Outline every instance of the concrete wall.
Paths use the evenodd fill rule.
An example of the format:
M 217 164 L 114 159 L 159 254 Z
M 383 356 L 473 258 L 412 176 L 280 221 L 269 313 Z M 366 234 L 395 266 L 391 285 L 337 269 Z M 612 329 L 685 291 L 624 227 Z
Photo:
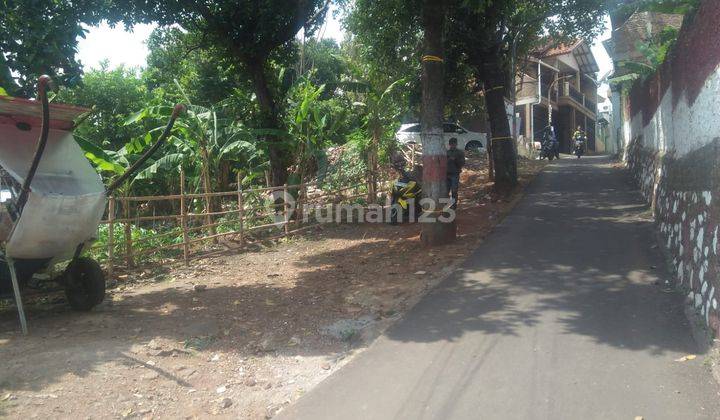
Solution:
M 662 240 L 671 257 L 675 272 L 675 283 L 686 291 L 688 297 L 714 332 L 720 336 L 720 236 L 720 26 L 720 2 L 716 0 L 704 0 L 693 22 L 685 22 L 672 57 L 653 78 L 635 85 L 627 98 L 612 98 L 616 116 L 615 130 L 620 131 L 625 148 L 625 158 L 645 197 L 652 205 Z M 619 108 L 621 118 L 617 118 Z

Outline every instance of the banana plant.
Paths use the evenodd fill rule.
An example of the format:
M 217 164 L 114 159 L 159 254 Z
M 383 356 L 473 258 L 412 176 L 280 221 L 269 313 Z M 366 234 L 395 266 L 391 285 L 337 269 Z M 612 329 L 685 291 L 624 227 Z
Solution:
M 125 190 L 137 181 L 147 181 L 151 183 L 159 183 L 167 178 L 167 173 L 176 173 L 181 168 L 185 168 L 191 190 L 212 192 L 214 184 L 224 189 L 228 189 L 230 175 L 233 165 L 240 173 L 244 183 L 249 183 L 262 175 L 268 161 L 261 148 L 257 147 L 256 133 L 237 122 L 219 116 L 218 109 L 222 109 L 222 104 L 218 106 L 204 107 L 188 104 L 186 117 L 176 123 L 168 143 L 158 158 L 148 161 L 145 165 L 134 177 L 129 180 Z M 110 177 L 121 173 L 134 162 L 153 141 L 163 128 L 159 126 L 150 130 L 144 135 L 130 140 L 120 149 L 116 151 L 103 149 L 87 139 L 77 136 L 76 139 L 88 158 L 103 175 Z M 170 104 L 159 104 L 150 106 L 139 111 L 128 118 L 124 124 L 141 124 L 152 125 L 165 119 L 172 111 Z M 213 178 L 219 181 L 214 183 Z
M 138 173 L 135 179 L 153 179 L 163 172 L 175 171 L 182 166 L 192 176 L 188 179 L 197 183 L 197 187 L 202 186 L 202 190 L 210 193 L 213 189 L 213 180 L 217 180 L 217 185 L 222 189 L 228 189 L 230 169 L 235 165 L 240 173 L 244 183 L 250 182 L 259 176 L 267 165 L 267 159 L 261 148 L 257 147 L 257 132 L 223 115 L 225 106 L 223 102 L 207 107 L 193 104 L 178 83 L 178 88 L 187 104 L 187 112 L 185 118 L 177 122 L 171 140 L 172 150 Z M 144 109 L 130 119 L 127 123 L 134 123 L 147 118 L 162 120 L 170 110 L 167 106 L 157 106 Z M 139 144 L 126 146 L 142 148 L 144 141 Z M 150 135 L 162 127 L 150 131 Z
M 369 195 L 374 197 L 377 187 L 376 176 L 378 172 L 379 154 L 382 144 L 382 140 L 385 134 L 398 120 L 400 113 L 399 108 L 392 103 L 392 96 L 396 89 L 407 84 L 406 79 L 398 79 L 383 88 L 379 88 L 358 75 L 351 85 L 357 89 L 353 92 L 359 98 L 352 104 L 363 113 L 363 127 L 366 132 L 370 143 L 366 145 L 365 152 L 371 191 Z
M 315 87 L 309 79 L 305 78 L 296 85 L 294 93 L 289 100 L 288 115 L 288 130 L 294 149 L 293 154 L 295 158 L 295 176 L 300 184 L 308 172 L 312 159 L 319 161 L 323 158 L 327 144 L 328 132 L 332 129 L 329 117 L 319 106 L 320 98 L 325 89 L 325 85 Z

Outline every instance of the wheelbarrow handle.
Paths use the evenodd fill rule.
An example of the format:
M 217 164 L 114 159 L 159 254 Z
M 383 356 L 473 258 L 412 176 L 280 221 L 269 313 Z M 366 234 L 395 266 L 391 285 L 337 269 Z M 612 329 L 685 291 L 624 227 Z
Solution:
M 49 114 L 49 105 L 47 95 L 47 87 L 54 87 L 52 79 L 46 75 L 41 75 L 38 80 L 38 96 L 41 102 L 42 110 L 42 114 L 41 131 L 29 170 L 21 187 L 16 206 L 17 208 L 17 217 L 19 218 L 26 203 L 28 198 L 32 181 L 38 168 L 48 140 L 50 119 Z
M 177 104 L 174 108 L 171 116 L 163 132 L 153 146 L 149 149 L 129 168 L 119 177 L 116 179 L 107 187 L 106 194 L 108 196 L 139 169 L 157 150 L 165 141 L 169 136 L 176 120 L 181 113 L 185 111 L 185 105 L 181 104 Z

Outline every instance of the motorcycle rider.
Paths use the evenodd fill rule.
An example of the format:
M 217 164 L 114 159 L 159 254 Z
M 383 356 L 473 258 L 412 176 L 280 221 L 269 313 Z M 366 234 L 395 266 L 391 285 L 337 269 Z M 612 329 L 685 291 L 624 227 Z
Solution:
M 447 151 L 447 183 L 451 198 L 452 198 L 452 203 L 451 208 L 455 209 L 457 205 L 460 174 L 465 163 L 465 156 L 463 151 L 457 148 L 457 139 L 452 137 L 449 141 L 449 147 Z
M 572 139 L 574 141 L 578 140 L 583 141 L 585 141 L 586 135 L 584 131 L 582 129 L 580 125 L 578 125 L 576 130 L 573 134 Z

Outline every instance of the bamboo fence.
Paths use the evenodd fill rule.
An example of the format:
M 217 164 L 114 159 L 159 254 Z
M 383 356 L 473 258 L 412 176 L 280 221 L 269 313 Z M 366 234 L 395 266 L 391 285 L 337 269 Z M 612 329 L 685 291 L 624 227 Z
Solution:
M 93 245 L 90 252 L 105 252 L 105 266 L 109 279 L 114 277 L 116 267 L 133 268 L 138 260 L 148 256 L 166 255 L 168 250 L 176 252 L 168 258 L 181 259 L 187 266 L 192 257 L 203 252 L 201 244 L 227 237 L 241 247 L 250 241 L 276 239 L 295 234 L 317 225 L 319 221 L 306 218 L 304 208 L 310 205 L 333 209 L 335 205 L 366 200 L 364 205 L 381 202 L 379 192 L 372 196 L 367 191 L 378 191 L 377 187 L 373 188 L 365 181 L 328 191 L 315 188 L 312 183 L 274 187 L 243 189 L 239 177 L 237 181 L 237 188 L 231 191 L 200 193 L 187 193 L 184 173 L 180 172 L 179 194 L 156 196 L 111 196 L 108 201 L 107 216 L 100 223 L 107 226 L 107 240 Z M 151 229 L 151 233 L 140 238 L 133 238 L 133 232 L 139 228 Z M 170 214 L 156 214 L 155 207 L 178 209 Z M 123 235 L 117 235 L 118 229 L 122 229 Z M 154 212 L 147 212 L 151 206 Z M 117 236 L 122 236 L 121 243 Z

